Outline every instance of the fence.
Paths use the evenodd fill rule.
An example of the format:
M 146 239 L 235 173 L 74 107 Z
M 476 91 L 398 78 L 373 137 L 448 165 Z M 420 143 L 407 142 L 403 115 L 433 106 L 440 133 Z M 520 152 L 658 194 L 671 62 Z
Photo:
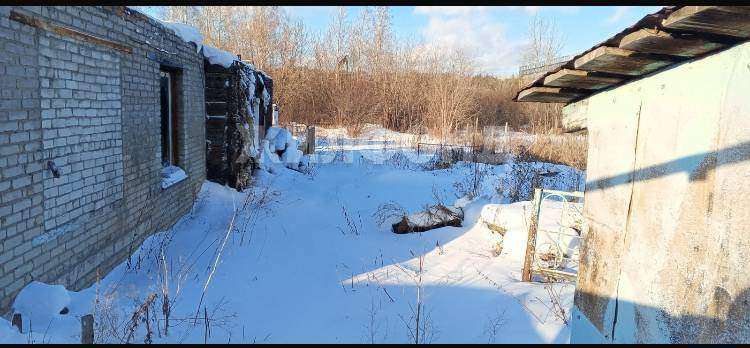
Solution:
M 583 221 L 583 215 L 574 203 L 582 203 L 584 196 L 582 192 L 570 192 L 535 188 L 532 206 L 532 214 L 528 229 L 528 235 L 527 246 L 522 275 L 522 281 L 530 282 L 535 274 L 541 275 L 548 279 L 562 279 L 570 281 L 576 281 L 579 259 L 579 249 L 583 238 L 581 234 Z M 558 230 L 540 229 L 539 224 L 543 208 L 543 202 L 554 198 L 559 199 L 562 203 L 561 213 L 556 225 Z M 579 200 L 582 202 L 572 202 L 572 200 Z
M 288 129 L 292 135 L 300 140 L 301 151 L 302 150 L 304 154 L 310 154 L 314 153 L 315 149 L 315 138 L 316 140 L 315 131 L 315 126 L 310 126 L 302 123 L 292 122 L 288 122 L 282 127 Z
M 564 64 L 574 56 L 563 56 L 558 58 L 553 62 L 548 64 L 534 65 L 524 65 L 519 67 L 519 75 L 521 76 L 530 75 L 547 72 L 557 68 Z

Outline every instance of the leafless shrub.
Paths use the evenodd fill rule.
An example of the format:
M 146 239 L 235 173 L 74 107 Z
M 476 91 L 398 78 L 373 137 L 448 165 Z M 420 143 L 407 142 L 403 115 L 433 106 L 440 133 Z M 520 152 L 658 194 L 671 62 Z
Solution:
M 375 299 L 371 297 L 370 305 L 368 309 L 368 321 L 365 325 L 366 336 L 366 340 L 371 344 L 375 344 L 377 339 L 385 340 L 387 337 L 387 319 L 384 319 L 384 322 L 379 321 L 378 315 L 379 313 L 379 306 L 376 306 Z M 381 328 L 385 323 L 385 334 L 380 335 Z
M 399 220 L 408 215 L 407 211 L 403 207 L 397 203 L 391 201 L 387 203 L 381 204 L 377 209 L 372 215 L 376 222 L 379 227 L 388 222 L 395 220 Z
M 344 162 L 344 155 L 345 157 L 344 148 L 344 138 L 339 134 L 337 134 L 335 140 L 335 155 L 333 159 L 333 162 Z
M 349 234 L 354 235 L 359 235 L 363 225 L 360 213 L 358 211 L 356 218 L 349 213 L 345 205 L 341 204 L 342 213 L 346 222 L 346 226 Z M 340 227 L 338 227 L 342 234 L 347 235 L 346 231 Z
M 239 211 L 239 222 L 235 228 L 239 231 L 240 237 L 240 246 L 244 245 L 246 233 L 249 233 L 247 244 L 251 243 L 254 235 L 254 227 L 259 219 L 271 213 L 273 205 L 277 202 L 277 198 L 281 192 L 271 189 L 272 185 L 266 185 L 252 190 L 248 190 Z
M 554 285 L 550 284 L 545 284 L 544 288 L 547 294 L 549 300 L 549 304 L 547 304 L 547 301 L 537 298 L 538 301 L 543 304 L 556 319 L 562 322 L 567 326 L 570 320 L 569 317 L 570 313 L 566 309 L 562 302 L 560 294 L 562 290 L 562 287 L 556 290 Z
M 541 324 L 544 324 L 545 322 L 525 304 L 523 300 L 520 299 L 511 293 L 487 275 L 475 267 L 476 272 L 479 276 L 487 281 L 491 286 L 514 299 L 518 304 L 522 306 L 522 308 Z
M 410 339 L 416 344 L 431 343 L 436 336 L 437 331 L 431 318 L 430 312 L 425 310 L 425 306 L 423 302 L 424 296 L 423 282 L 424 268 L 424 255 L 418 255 L 418 267 L 416 270 L 409 269 L 395 262 L 395 266 L 411 279 L 414 283 L 417 291 L 416 298 L 416 309 L 409 303 L 410 313 L 410 317 L 407 321 L 402 315 L 398 315 L 407 329 Z M 413 256 L 417 256 L 413 251 L 410 251 Z
M 466 175 L 462 176 L 460 179 L 453 183 L 453 186 L 456 191 L 456 197 L 458 198 L 465 197 L 471 200 L 477 197 L 481 194 L 485 178 L 491 173 L 491 168 L 482 163 L 473 162 L 468 165 L 471 167 L 471 171 Z
M 488 316 L 487 321 L 485 325 L 484 333 L 488 336 L 488 344 L 492 344 L 496 343 L 496 340 L 499 329 L 507 323 L 507 319 L 505 316 L 505 310 L 502 311 L 493 316 Z
M 125 331 L 125 342 L 126 344 L 131 342 L 135 335 L 136 331 L 142 322 L 145 326 L 146 333 L 144 337 L 144 343 L 152 343 L 152 336 L 153 332 L 151 328 L 151 322 L 155 319 L 153 316 L 153 311 L 151 308 L 156 298 L 156 293 L 152 293 L 136 308 L 127 324 Z

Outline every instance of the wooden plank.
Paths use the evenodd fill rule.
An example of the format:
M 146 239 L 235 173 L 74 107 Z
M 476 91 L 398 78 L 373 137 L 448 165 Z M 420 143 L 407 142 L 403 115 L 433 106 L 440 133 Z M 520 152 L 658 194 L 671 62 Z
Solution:
M 653 29 L 644 28 L 629 34 L 622 38 L 619 45 L 620 48 L 643 53 L 652 53 L 685 57 L 693 57 L 725 47 L 727 45 L 722 43 L 709 41 L 701 38 L 681 38 L 677 36 L 666 32 Z
M 206 115 L 211 116 L 226 115 L 228 111 L 228 106 L 226 102 L 207 102 L 206 105 Z
M 524 102 L 562 103 L 567 103 L 584 95 L 585 93 L 581 91 L 554 87 L 531 87 L 521 91 L 518 95 L 517 101 Z
M 534 194 L 531 208 L 532 210 L 528 230 L 527 242 L 523 268 L 522 271 L 522 282 L 530 282 L 532 278 L 532 268 L 536 245 L 537 230 L 540 210 L 541 208 L 541 188 L 534 188 Z
M 544 80 L 544 85 L 552 87 L 574 88 L 592 90 L 597 90 L 617 84 L 623 81 L 623 78 L 619 77 L 603 75 L 581 70 L 563 69 L 548 76 Z
M 545 275 L 549 274 L 554 277 L 558 277 L 563 278 L 568 281 L 575 282 L 577 279 L 577 273 L 573 273 L 567 272 L 551 269 L 540 268 L 536 268 L 531 271 L 534 273 Z
M 81 344 L 94 344 L 94 319 L 92 314 L 87 314 L 81 317 Z
M 662 27 L 670 29 L 685 30 L 698 32 L 702 32 L 746 38 L 750 37 L 750 6 L 685 6 L 670 14 L 667 18 L 662 21 Z
M 581 131 L 587 128 L 588 99 L 584 99 L 566 106 L 562 109 L 562 127 L 564 132 L 569 133 Z
M 576 69 L 634 76 L 639 76 L 654 71 L 671 64 L 677 61 L 662 56 L 658 57 L 629 50 L 613 47 L 601 46 L 575 60 L 574 65 Z
M 100 37 L 63 26 L 55 24 L 36 18 L 22 14 L 13 10 L 10 14 L 9 18 L 20 23 L 58 34 L 58 35 L 70 37 L 78 40 L 92 43 L 108 47 L 130 54 L 132 54 L 132 48 Z

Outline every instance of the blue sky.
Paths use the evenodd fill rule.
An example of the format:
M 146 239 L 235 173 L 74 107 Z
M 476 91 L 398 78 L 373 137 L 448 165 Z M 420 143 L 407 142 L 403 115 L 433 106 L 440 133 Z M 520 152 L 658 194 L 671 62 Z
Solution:
M 412 6 L 391 6 L 395 34 L 403 38 L 409 38 L 463 47 L 477 56 L 479 68 L 484 72 L 499 75 L 508 75 L 516 71 L 519 65 L 520 53 L 526 35 L 529 19 L 537 13 L 540 17 L 554 20 L 564 39 L 563 55 L 577 54 L 595 45 L 631 25 L 645 15 L 660 10 L 659 6 L 485 6 L 476 7 L 438 6 L 416 7 Z M 303 20 L 306 26 L 313 30 L 324 30 L 331 17 L 336 11 L 337 7 L 313 6 L 289 7 L 285 9 L 294 16 Z M 348 7 L 349 16 L 354 17 L 361 11 L 361 7 Z
M 535 14 L 555 21 L 564 39 L 563 55 L 577 54 L 595 45 L 636 22 L 645 15 L 660 10 L 658 6 L 482 6 L 475 7 L 446 6 L 391 6 L 394 33 L 401 38 L 408 38 L 426 43 L 430 43 L 461 47 L 475 56 L 478 67 L 482 72 L 498 75 L 509 75 L 518 70 L 519 61 L 527 30 L 529 20 Z M 333 15 L 338 9 L 334 6 L 284 6 L 288 13 L 304 22 L 306 27 L 314 31 L 324 31 Z M 349 18 L 355 18 L 362 9 L 361 7 L 348 7 Z

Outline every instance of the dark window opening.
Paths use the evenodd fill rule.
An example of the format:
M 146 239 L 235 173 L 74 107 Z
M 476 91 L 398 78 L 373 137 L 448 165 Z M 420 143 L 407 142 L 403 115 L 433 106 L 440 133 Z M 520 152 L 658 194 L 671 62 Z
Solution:
M 160 74 L 160 93 L 161 115 L 161 138 L 162 160 L 163 166 L 178 166 L 178 154 L 177 156 L 178 143 L 177 139 L 178 123 L 177 112 L 176 108 L 175 73 L 161 69 Z

